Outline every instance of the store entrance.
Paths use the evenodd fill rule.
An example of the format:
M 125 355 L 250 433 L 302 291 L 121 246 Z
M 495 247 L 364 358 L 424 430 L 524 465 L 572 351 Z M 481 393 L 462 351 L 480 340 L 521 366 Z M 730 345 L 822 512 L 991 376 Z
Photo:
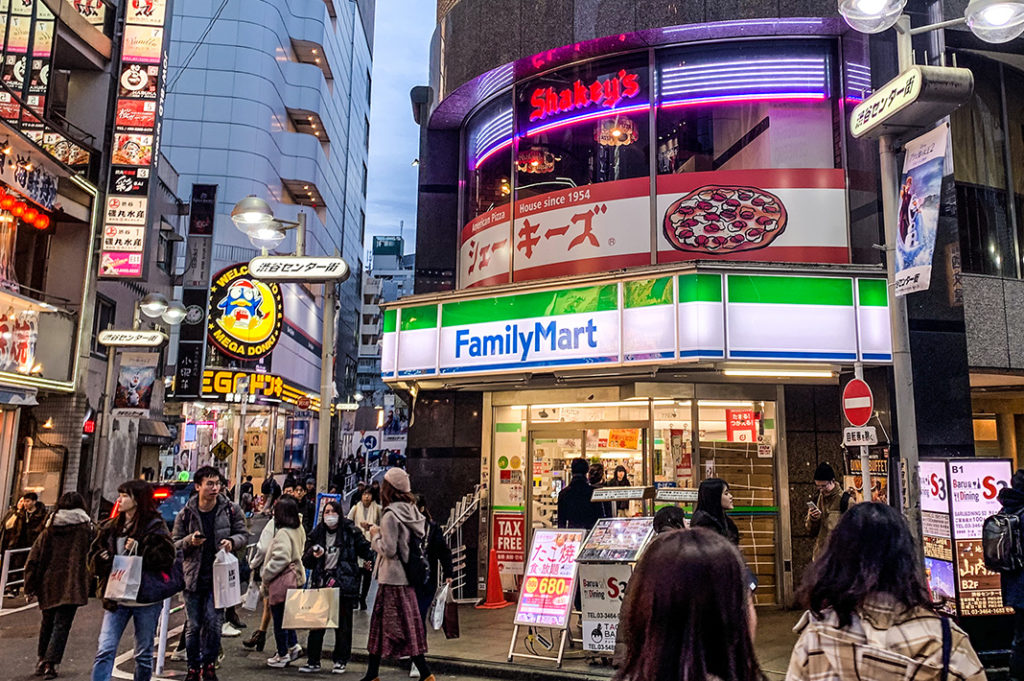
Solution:
M 590 464 L 590 475 L 602 485 L 616 484 L 616 471 L 623 468 L 628 485 L 650 485 L 652 478 L 651 464 L 652 460 L 648 421 L 619 421 L 615 422 L 579 422 L 540 426 L 529 430 L 527 471 L 532 471 L 532 478 L 527 486 L 526 505 L 526 526 L 533 529 L 558 527 L 557 506 L 558 495 L 571 481 L 571 464 L 574 459 L 583 458 Z M 641 502 L 615 502 L 613 512 L 631 516 L 643 513 Z

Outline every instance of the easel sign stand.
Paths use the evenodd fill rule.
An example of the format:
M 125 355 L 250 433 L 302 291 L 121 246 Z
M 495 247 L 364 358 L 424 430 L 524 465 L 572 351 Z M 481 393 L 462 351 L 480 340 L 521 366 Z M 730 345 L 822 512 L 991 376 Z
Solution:
M 557 529 L 539 529 L 534 531 L 529 557 L 524 573 L 521 591 L 514 620 L 514 628 L 508 655 L 509 663 L 516 657 L 555 661 L 557 668 L 561 667 L 568 631 L 569 620 L 577 585 L 577 560 L 585 535 L 585 530 Z M 521 626 L 536 628 L 547 628 L 561 631 L 557 657 L 540 655 L 535 652 L 524 653 L 515 651 Z

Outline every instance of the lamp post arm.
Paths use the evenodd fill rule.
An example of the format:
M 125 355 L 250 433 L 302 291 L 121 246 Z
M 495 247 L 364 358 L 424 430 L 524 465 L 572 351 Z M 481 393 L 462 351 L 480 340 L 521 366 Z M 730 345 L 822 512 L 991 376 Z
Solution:
M 949 20 L 925 26 L 910 29 L 908 33 L 912 36 L 924 34 L 933 31 L 966 24 L 966 17 L 960 17 L 958 18 Z

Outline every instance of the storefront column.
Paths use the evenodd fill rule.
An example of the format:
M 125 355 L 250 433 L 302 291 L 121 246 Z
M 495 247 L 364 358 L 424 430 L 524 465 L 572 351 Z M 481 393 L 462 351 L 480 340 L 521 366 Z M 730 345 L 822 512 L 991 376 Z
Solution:
M 10 507 L 12 500 L 12 495 L 17 493 L 13 488 L 14 482 L 13 478 L 16 458 L 20 412 L 20 408 L 0 410 L 0 509 L 6 509 Z
M 1017 445 L 1017 436 L 1015 424 L 1015 415 L 1012 413 L 1000 412 L 996 414 L 996 421 L 997 437 L 999 444 L 1000 456 L 1016 461 Z
M 776 573 L 779 577 L 779 601 L 787 608 L 794 606 L 795 602 L 792 551 L 792 524 L 787 444 L 785 415 L 786 411 L 785 387 L 780 384 L 777 388 L 776 407 L 776 423 L 777 445 L 775 453 L 777 502 L 779 508 L 778 547 Z

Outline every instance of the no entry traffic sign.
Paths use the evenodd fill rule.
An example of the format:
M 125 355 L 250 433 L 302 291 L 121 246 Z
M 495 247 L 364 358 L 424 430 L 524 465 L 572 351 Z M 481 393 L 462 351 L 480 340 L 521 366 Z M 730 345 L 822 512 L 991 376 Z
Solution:
M 846 418 L 853 427 L 864 427 L 869 421 L 873 413 L 873 398 L 871 390 L 867 383 L 860 379 L 855 378 L 848 382 L 843 391 L 842 400 L 843 411 Z

